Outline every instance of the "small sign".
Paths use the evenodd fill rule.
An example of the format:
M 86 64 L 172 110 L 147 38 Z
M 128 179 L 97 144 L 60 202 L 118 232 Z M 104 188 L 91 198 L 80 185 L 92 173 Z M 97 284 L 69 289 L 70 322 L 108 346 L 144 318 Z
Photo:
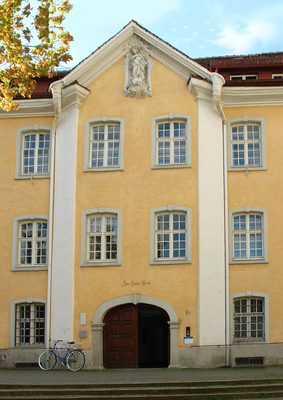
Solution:
M 86 313 L 81 313 L 80 316 L 80 325 L 82 326 L 86 325 Z
M 184 337 L 184 344 L 192 344 L 193 342 L 193 337 L 189 336 L 188 337 Z

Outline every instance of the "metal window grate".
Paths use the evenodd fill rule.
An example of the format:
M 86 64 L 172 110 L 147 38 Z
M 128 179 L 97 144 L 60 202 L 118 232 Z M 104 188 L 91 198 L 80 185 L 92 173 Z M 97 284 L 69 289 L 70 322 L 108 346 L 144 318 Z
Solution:
M 45 305 L 40 303 L 22 303 L 16 305 L 15 316 L 15 346 L 24 345 L 29 345 L 44 344 L 45 326 Z
M 235 358 L 235 362 L 236 366 L 240 366 L 255 365 L 264 365 L 264 358 L 262 357 L 237 357 L 239 358 Z
M 247 340 L 249 341 L 254 340 L 260 341 L 265 339 L 265 325 L 264 298 L 259 298 L 248 297 L 244 298 L 238 298 L 234 300 L 234 340 L 238 340 L 242 341 Z
M 14 364 L 17 369 L 32 369 L 30 368 L 36 369 L 40 369 L 38 363 L 36 362 L 37 363 L 31 362 L 19 362 Z

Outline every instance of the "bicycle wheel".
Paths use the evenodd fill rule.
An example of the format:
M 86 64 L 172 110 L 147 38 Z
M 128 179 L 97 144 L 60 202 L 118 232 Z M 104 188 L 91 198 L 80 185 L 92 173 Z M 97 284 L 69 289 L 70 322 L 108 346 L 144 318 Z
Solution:
M 46 351 L 44 351 L 39 357 L 38 363 L 40 368 L 45 371 L 52 370 L 54 367 L 57 361 L 57 357 L 56 356 L 52 351 L 48 350 Z
M 82 369 L 85 363 L 85 357 L 83 353 L 75 350 L 70 353 L 67 358 L 67 367 L 72 371 L 78 371 Z

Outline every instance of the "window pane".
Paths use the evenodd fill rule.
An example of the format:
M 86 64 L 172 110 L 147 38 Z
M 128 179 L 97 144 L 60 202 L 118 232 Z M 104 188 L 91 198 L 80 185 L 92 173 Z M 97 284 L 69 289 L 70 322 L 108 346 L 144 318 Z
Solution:
M 49 165 L 49 153 L 50 139 L 50 135 L 48 134 L 39 134 L 38 148 L 37 157 L 37 173 L 48 173 Z
M 100 217 L 93 217 L 89 219 L 89 225 L 90 223 L 89 231 L 92 232 L 102 232 L 102 218 Z
M 158 127 L 158 137 L 161 138 L 170 137 L 170 125 L 169 123 L 165 123 L 163 124 L 159 124 Z
M 158 142 L 158 164 L 170 164 L 170 142 L 168 141 L 162 141 Z
M 158 234 L 157 237 L 157 257 L 160 258 L 168 258 L 169 256 L 169 235 L 167 234 Z
M 120 134 L 120 126 L 118 125 L 109 125 L 108 128 L 108 141 L 106 145 L 108 144 L 107 158 L 107 165 L 110 166 L 115 166 L 119 165 L 119 151 L 120 142 L 119 144 Z
M 182 140 L 182 141 L 177 140 L 179 141 L 174 141 L 174 163 L 177 164 L 183 163 L 186 162 L 186 141 Z

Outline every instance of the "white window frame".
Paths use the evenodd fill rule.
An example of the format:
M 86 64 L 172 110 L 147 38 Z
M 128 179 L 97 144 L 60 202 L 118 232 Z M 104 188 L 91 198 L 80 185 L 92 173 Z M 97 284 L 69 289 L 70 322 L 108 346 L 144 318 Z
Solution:
M 85 131 L 84 154 L 84 172 L 99 171 L 109 171 L 124 170 L 124 132 L 125 128 L 124 119 L 116 117 L 103 116 L 98 118 L 92 118 L 85 121 Z M 91 167 L 91 137 L 92 127 L 98 125 L 112 125 L 119 124 L 120 128 L 119 154 L 119 165 L 112 166 L 104 165 L 100 167 Z M 106 159 L 107 150 L 105 147 L 104 151 L 104 155 L 105 155 L 104 159 Z M 104 142 L 107 148 L 107 141 L 106 137 Z
M 229 260 L 230 264 L 246 264 L 255 263 L 253 264 L 262 263 L 269 263 L 268 256 L 268 216 L 267 209 L 252 207 L 247 206 L 242 208 L 234 209 L 229 211 Z M 248 255 L 244 258 L 238 258 L 234 257 L 234 216 L 239 215 L 243 215 L 243 214 L 247 215 L 256 214 L 260 214 L 262 217 L 262 224 L 263 246 L 262 245 L 263 257 L 251 257 Z M 247 228 L 246 233 L 249 236 L 249 232 Z M 236 233 L 242 231 L 235 231 Z M 255 230 L 250 232 L 256 232 Z M 249 241 L 249 239 L 246 240 Z
M 12 268 L 11 266 L 12 271 L 25 271 L 46 270 L 48 267 L 48 252 L 46 258 L 46 264 L 37 264 L 33 261 L 35 261 L 35 254 L 36 248 L 34 245 L 32 254 L 33 260 L 32 264 L 20 264 L 20 245 L 21 241 L 20 236 L 20 228 L 23 223 L 27 222 L 32 222 L 33 224 L 37 222 L 47 222 L 47 230 L 48 228 L 48 216 L 42 215 L 28 214 L 30 215 L 25 215 L 14 218 L 13 223 L 12 246 Z M 48 234 L 47 232 L 46 241 L 46 249 L 48 249 Z M 31 239 L 34 244 L 37 240 L 33 236 Z
M 191 118 L 189 115 L 169 113 L 169 114 L 158 116 L 152 117 L 152 132 L 151 155 L 151 168 L 153 169 L 182 168 L 191 167 Z M 186 124 L 186 153 L 187 159 L 185 163 L 174 163 L 173 158 L 173 147 L 174 139 L 171 133 L 174 122 L 180 122 Z M 170 137 L 168 141 L 170 140 L 170 152 L 171 160 L 170 164 L 158 164 L 158 125 L 162 123 L 171 123 L 170 132 Z M 182 141 L 182 137 L 177 139 Z
M 81 235 L 81 267 L 94 266 L 121 266 L 122 240 L 122 210 L 100 207 L 101 208 L 89 209 L 82 212 Z M 89 241 L 88 239 L 89 235 L 88 231 L 89 223 L 89 219 L 93 216 L 99 216 L 103 217 L 108 216 L 117 216 L 117 259 L 105 259 L 97 260 L 89 258 L 89 252 L 88 245 Z
M 168 205 L 169 206 L 160 207 L 150 210 L 150 264 L 155 265 L 180 264 L 186 264 L 191 263 L 191 208 L 187 207 L 180 206 Z M 172 253 L 170 254 L 170 258 L 157 258 L 157 216 L 161 214 L 169 214 L 171 215 L 175 213 L 176 214 L 186 214 L 186 257 L 180 257 L 176 258 L 172 257 Z M 170 238 L 170 250 L 172 247 L 172 238 Z
M 24 348 L 45 348 L 45 344 L 48 342 L 46 326 L 47 316 L 47 309 L 46 305 L 47 303 L 45 299 L 44 299 L 28 297 L 26 298 L 14 300 L 10 302 L 10 348 L 19 348 L 17 349 Z M 21 304 L 36 304 L 34 303 L 39 303 L 44 305 L 45 307 L 45 318 L 44 316 L 45 324 L 45 328 L 44 343 L 36 344 L 38 343 L 31 344 L 19 345 L 15 345 L 16 322 L 16 307 Z
M 243 344 L 256 343 L 269 343 L 269 295 L 265 293 L 246 291 L 247 292 L 238 293 L 230 295 L 230 343 L 239 343 Z M 234 338 L 235 326 L 234 318 L 235 314 L 234 305 L 235 300 L 240 299 L 238 300 L 247 299 L 252 299 L 250 298 L 263 299 L 264 303 L 264 339 L 258 338 L 251 338 L 253 337 L 245 338 Z M 250 316 L 253 313 L 249 313 Z M 250 321 L 247 322 L 250 323 Z
M 258 75 L 256 74 L 250 74 L 246 75 L 230 75 L 230 80 L 245 80 L 254 79 L 258 79 Z M 235 79 L 232 78 L 237 78 Z
M 43 126 L 35 124 L 35 125 L 24 127 L 17 130 L 16 149 L 15 172 L 15 179 L 27 179 L 36 178 L 50 178 L 50 157 L 52 142 L 52 128 L 47 126 Z M 26 174 L 23 173 L 23 150 L 24 137 L 27 135 L 31 135 L 35 134 L 37 138 L 36 140 L 38 141 L 39 134 L 50 134 L 49 155 L 48 168 L 48 172 L 38 173 L 37 172 Z M 36 155 L 35 160 L 35 166 L 37 165 L 37 161 L 38 157 Z
M 265 119 L 263 118 L 252 117 L 244 116 L 244 117 L 233 119 L 227 121 L 227 155 L 228 159 L 227 166 L 228 171 L 236 171 L 257 170 L 267 170 L 266 159 L 266 134 Z M 261 147 L 261 165 L 247 165 L 247 161 L 243 166 L 233 166 L 232 143 L 233 145 L 232 136 L 232 127 L 236 125 L 244 125 L 246 126 L 250 124 L 259 125 L 260 129 L 261 141 L 260 139 Z M 245 152 L 247 153 L 247 145 L 245 145 Z M 247 154 L 245 154 L 245 158 L 247 159 Z M 245 142 L 248 143 L 248 140 Z
M 283 79 L 283 74 L 281 73 L 277 74 L 272 74 L 272 79 Z

